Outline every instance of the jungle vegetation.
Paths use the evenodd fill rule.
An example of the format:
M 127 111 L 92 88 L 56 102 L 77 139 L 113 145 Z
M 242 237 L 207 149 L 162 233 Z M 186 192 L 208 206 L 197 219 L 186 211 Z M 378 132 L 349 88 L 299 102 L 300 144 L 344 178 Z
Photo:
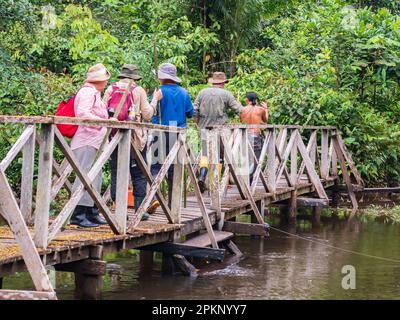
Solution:
M 400 181 L 400 102 L 399 95 L 400 73 L 400 3 L 393 0 L 212 0 L 104 0 L 80 1 L 0 0 L 0 114 L 38 115 L 53 114 L 59 102 L 71 96 L 81 83 L 89 66 L 101 61 L 110 69 L 115 79 L 123 63 L 136 63 L 143 73 L 142 85 L 151 90 L 155 85 L 153 69 L 159 62 L 168 61 L 177 65 L 185 87 L 194 99 L 197 92 L 206 85 L 208 76 L 214 71 L 225 71 L 231 80 L 228 88 L 243 101 L 246 91 L 251 90 L 257 92 L 261 99 L 268 100 L 270 108 L 270 122 L 275 124 L 332 125 L 339 127 L 362 175 L 369 185 L 397 185 Z M 13 126 L 2 126 L 0 133 L 0 159 L 4 156 L 16 137 Z

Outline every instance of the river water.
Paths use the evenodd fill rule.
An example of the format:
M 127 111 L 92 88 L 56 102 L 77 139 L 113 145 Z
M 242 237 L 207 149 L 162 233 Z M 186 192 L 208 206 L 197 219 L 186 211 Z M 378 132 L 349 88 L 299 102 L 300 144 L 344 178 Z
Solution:
M 400 261 L 400 226 L 375 221 L 365 222 L 356 221 L 349 223 L 336 217 L 332 218 L 323 218 L 320 225 L 313 224 L 309 219 L 298 220 L 296 227 L 281 226 L 278 218 L 271 221 L 271 225 L 301 237 L 295 237 L 273 230 L 268 238 L 256 238 L 248 236 L 237 236 L 234 241 L 243 253 L 242 260 L 224 267 L 215 262 L 195 278 L 180 276 L 161 276 L 161 256 L 157 253 L 151 271 L 140 262 L 140 256 L 135 250 L 107 256 L 108 271 L 104 279 L 103 299 L 400 299 L 400 262 L 387 261 L 343 251 L 347 250 Z M 57 273 L 56 278 L 58 299 L 74 299 L 74 276 L 69 273 Z M 29 278 L 25 273 L 4 280 L 4 288 L 23 289 L 33 288 Z M 342 267 L 352 265 L 355 271 L 355 289 L 342 289 L 342 279 L 347 274 L 342 274 Z

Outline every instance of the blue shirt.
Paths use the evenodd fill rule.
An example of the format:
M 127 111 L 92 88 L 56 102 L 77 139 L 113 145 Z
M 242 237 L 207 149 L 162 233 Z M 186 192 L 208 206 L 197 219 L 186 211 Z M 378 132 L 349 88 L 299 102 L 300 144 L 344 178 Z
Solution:
M 187 91 L 177 84 L 165 84 L 160 87 L 163 96 L 160 102 L 161 110 L 161 124 L 168 126 L 177 126 L 182 128 L 186 128 L 186 118 L 192 118 L 194 110 L 190 97 Z M 159 124 L 158 109 L 160 107 L 157 107 L 157 115 L 153 115 L 152 122 L 154 124 Z

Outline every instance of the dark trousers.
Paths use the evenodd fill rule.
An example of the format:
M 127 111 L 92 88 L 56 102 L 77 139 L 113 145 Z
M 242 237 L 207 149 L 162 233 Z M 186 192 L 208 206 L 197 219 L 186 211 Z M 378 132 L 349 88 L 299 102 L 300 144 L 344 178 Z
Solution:
M 133 194 L 135 198 L 142 198 L 146 196 L 147 179 L 140 169 L 135 158 L 131 155 L 130 166 L 130 173 L 132 182 L 133 190 Z M 116 198 L 117 174 L 118 152 L 118 146 L 111 155 L 110 163 L 111 175 L 111 197 L 114 202 Z M 146 162 L 146 146 L 141 153 Z
M 177 139 L 177 133 L 168 133 L 158 132 L 158 135 L 154 136 L 152 147 L 152 161 L 151 172 L 154 179 L 161 169 L 161 168 L 164 163 L 166 158 L 170 152 L 171 149 L 174 145 Z M 172 195 L 173 182 L 174 164 L 169 167 L 167 175 L 168 185 L 168 199 L 169 207 L 171 207 Z M 161 133 L 163 135 L 160 141 Z M 163 148 L 163 151 L 161 152 L 160 148 Z
M 249 136 L 251 144 L 252 142 L 254 152 L 256 157 L 259 162 L 262 149 L 263 140 L 261 136 L 259 135 L 254 135 L 250 137 Z M 251 174 L 250 175 L 250 184 L 251 184 L 253 180 L 253 176 L 255 171 L 257 167 L 255 162 L 254 161 L 254 166 Z M 261 163 L 263 160 L 264 159 L 261 159 Z

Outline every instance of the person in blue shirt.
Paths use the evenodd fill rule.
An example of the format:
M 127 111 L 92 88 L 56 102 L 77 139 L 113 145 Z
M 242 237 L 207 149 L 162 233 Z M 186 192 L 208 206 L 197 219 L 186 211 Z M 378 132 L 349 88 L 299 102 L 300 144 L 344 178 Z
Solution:
M 157 114 L 153 116 L 152 121 L 153 124 L 159 124 L 167 126 L 175 126 L 183 128 L 186 128 L 186 118 L 193 118 L 194 108 L 191 99 L 187 91 L 180 86 L 181 80 L 180 78 L 176 76 L 177 71 L 175 65 L 168 63 L 164 63 L 160 65 L 158 72 L 158 77 L 161 83 L 160 89 L 162 93 L 162 98 L 160 102 L 160 107 L 157 111 Z M 158 112 L 161 111 L 161 122 Z
M 168 63 L 164 63 L 159 66 L 158 77 L 161 83 L 160 89 L 162 94 L 157 110 L 157 114 L 152 117 L 152 124 L 160 124 L 166 126 L 173 126 L 182 128 L 186 128 L 186 118 L 193 118 L 194 109 L 191 99 L 187 91 L 180 86 L 181 80 L 177 75 L 177 69 L 175 65 Z M 166 157 L 169 153 L 176 141 L 176 134 L 165 132 L 159 132 L 164 134 L 160 140 L 160 135 L 154 137 L 153 144 L 153 158 L 151 170 L 153 177 L 157 175 Z M 171 208 L 173 175 L 174 165 L 171 165 L 168 171 L 168 199 L 169 205 Z M 162 147 L 163 152 L 159 153 Z

